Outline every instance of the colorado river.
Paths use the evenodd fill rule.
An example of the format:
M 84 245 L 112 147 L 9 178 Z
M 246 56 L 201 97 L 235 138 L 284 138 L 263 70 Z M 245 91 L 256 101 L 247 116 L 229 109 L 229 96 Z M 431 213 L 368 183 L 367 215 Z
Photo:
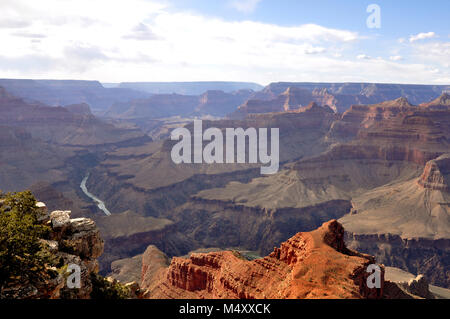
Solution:
M 107 209 L 105 203 L 99 199 L 94 195 L 87 190 L 86 183 L 89 177 L 89 173 L 88 173 L 81 182 L 80 187 L 84 193 L 84 194 L 90 198 L 96 203 L 98 208 L 104 212 L 107 216 L 111 215 L 110 211 Z

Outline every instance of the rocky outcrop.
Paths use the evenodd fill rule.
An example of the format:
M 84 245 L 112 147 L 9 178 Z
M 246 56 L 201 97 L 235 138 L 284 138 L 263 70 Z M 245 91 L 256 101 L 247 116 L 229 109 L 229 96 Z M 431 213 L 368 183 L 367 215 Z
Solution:
M 294 111 L 300 113 L 306 112 L 315 113 L 313 112 L 322 113 L 324 112 L 333 113 L 333 111 L 328 105 L 324 104 L 324 106 L 321 106 L 314 102 L 310 102 L 307 106 L 301 107 L 298 109 Z
M 443 296 L 437 296 L 433 294 L 430 290 L 430 286 L 425 276 L 423 275 L 419 275 L 406 281 L 396 280 L 386 280 L 385 285 L 384 294 L 384 298 L 389 299 L 430 299 L 443 298 L 448 299 Z M 438 289 L 438 291 L 446 291 L 446 289 L 434 287 Z M 390 267 L 386 267 L 386 272 L 388 268 L 389 269 L 397 269 Z
M 400 299 L 422 298 L 429 299 L 450 299 L 450 289 L 439 287 L 428 283 L 428 280 L 425 275 L 421 274 L 416 275 L 398 268 L 386 266 L 385 269 L 385 295 L 389 290 L 386 286 L 388 282 L 398 287 L 397 291 L 392 291 L 395 293 L 403 293 L 403 297 Z
M 359 251 L 375 256 L 377 261 L 386 265 L 403 269 L 412 273 L 425 275 L 428 280 L 433 284 L 441 287 L 450 288 L 450 267 L 449 263 L 450 257 L 450 239 L 437 239 L 437 240 L 422 238 L 418 238 L 404 239 L 397 235 L 385 234 L 358 234 L 346 233 L 346 242 L 348 246 Z
M 143 287 L 149 287 L 155 285 L 156 281 L 154 280 L 164 275 L 164 271 L 170 264 L 170 259 L 154 245 L 149 245 L 141 257 L 141 263 L 140 272 L 141 278 L 140 282 Z
M 424 275 L 419 275 L 415 278 L 409 281 L 404 283 L 400 283 L 401 286 L 410 293 L 417 296 L 428 299 L 432 299 L 432 295 L 429 290 L 429 285 L 428 281 Z
M 450 109 L 450 94 L 445 92 L 441 96 L 430 102 L 421 104 L 420 106 L 428 109 L 435 110 L 446 110 Z
M 419 147 L 426 148 L 428 143 L 430 148 L 435 148 L 436 144 L 445 144 L 450 137 L 450 122 L 449 115 L 450 109 L 440 109 L 436 110 L 431 108 L 419 107 L 411 105 L 405 98 L 400 98 L 395 100 L 372 105 L 354 105 L 342 115 L 342 118 L 334 123 L 327 136 L 328 139 L 333 142 L 347 142 L 356 138 L 366 140 L 366 142 L 382 144 L 392 144 L 398 142 L 411 144 L 414 143 Z
M 376 105 L 362 106 L 353 106 L 345 112 L 340 120 L 334 122 L 327 136 L 327 140 L 334 143 L 339 142 L 328 154 L 321 155 L 325 158 L 341 159 L 346 158 L 375 159 L 394 161 L 406 161 L 422 165 L 446 152 L 449 146 L 448 141 L 450 136 L 449 123 L 449 111 L 433 111 L 413 106 L 404 97 L 396 100 L 384 102 Z
M 435 159 L 430 161 L 426 165 L 423 173 L 418 182 L 422 187 L 435 190 L 450 191 L 450 154 L 445 154 Z
M 51 240 L 56 240 L 62 248 L 64 248 L 65 252 L 79 256 L 81 259 L 96 262 L 95 259 L 99 257 L 103 252 L 103 240 L 101 239 L 99 231 L 93 220 L 86 218 L 80 218 L 70 219 L 70 211 L 55 211 L 50 214 L 50 220 L 51 226 L 54 231 L 50 236 Z
M 329 94 L 326 89 L 309 91 L 309 90 L 296 87 L 288 87 L 286 90 L 274 98 L 266 100 L 250 99 L 243 104 L 234 112 L 229 116 L 232 118 L 243 118 L 249 114 L 258 113 L 284 112 L 295 111 L 303 107 L 307 106 L 310 102 L 314 102 L 320 105 L 328 105 L 332 110 L 336 112 L 336 99 L 333 95 Z
M 47 247 L 55 262 L 56 266 L 47 266 L 47 276 L 43 276 L 44 279 L 36 281 L 32 283 L 23 283 L 2 289 L 0 298 L 24 299 L 57 298 L 80 298 L 85 299 L 89 298 L 92 290 L 92 285 L 90 277 L 92 273 L 98 272 L 98 263 L 97 258 L 103 253 L 103 241 L 100 236 L 99 230 L 93 221 L 87 218 L 82 218 L 70 219 L 70 211 L 54 211 L 49 214 L 44 203 L 38 203 L 37 206 L 41 212 L 39 221 L 43 224 L 47 224 L 51 227 L 51 231 L 46 239 L 41 239 L 42 244 Z M 80 272 L 80 288 L 70 288 L 67 284 L 67 278 L 73 270 L 72 266 L 79 268 Z
M 383 267 L 380 276 L 380 288 L 368 288 L 367 283 L 368 274 L 367 267 L 375 262 L 373 257 L 348 250 L 343 241 L 344 231 L 341 225 L 334 220 L 324 224 L 318 229 L 309 233 L 298 233 L 275 249 L 269 256 L 251 261 L 245 259 L 238 252 L 230 251 L 192 254 L 189 259 L 174 257 L 167 269 L 162 264 L 160 269 L 154 272 L 152 279 L 142 283 L 142 287 L 148 289 L 145 295 L 149 298 L 236 298 L 245 299 L 260 298 L 289 299 L 308 298 L 380 298 L 383 294 Z M 147 275 L 148 260 L 143 260 L 143 278 Z
M 370 127 L 376 123 L 394 118 L 399 114 L 414 110 L 415 108 L 404 98 L 400 98 L 395 100 L 382 102 L 382 103 L 370 105 L 352 105 L 348 110 L 344 112 L 341 119 L 334 123 L 328 135 L 332 139 L 343 141 L 354 138 L 361 129 Z

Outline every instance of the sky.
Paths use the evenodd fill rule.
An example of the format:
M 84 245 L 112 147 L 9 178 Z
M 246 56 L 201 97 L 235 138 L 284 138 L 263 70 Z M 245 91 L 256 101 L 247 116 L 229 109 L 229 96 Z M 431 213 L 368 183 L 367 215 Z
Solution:
M 434 84 L 450 84 L 450 25 L 448 17 L 450 0 L 423 1 L 387 0 L 316 0 L 312 1 L 290 0 L 67 0 L 0 0 L 0 78 L 67 79 L 96 80 L 113 83 L 129 81 L 249 81 L 265 85 L 271 82 L 286 81 L 311 82 L 368 82 Z

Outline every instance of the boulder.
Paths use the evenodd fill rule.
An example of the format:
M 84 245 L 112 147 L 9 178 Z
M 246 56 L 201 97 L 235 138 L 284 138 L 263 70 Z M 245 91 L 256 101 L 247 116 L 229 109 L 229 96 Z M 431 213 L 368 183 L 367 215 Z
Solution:
M 50 215 L 51 226 L 53 230 L 57 231 L 61 231 L 66 227 L 67 227 L 70 221 L 70 211 L 52 211 Z

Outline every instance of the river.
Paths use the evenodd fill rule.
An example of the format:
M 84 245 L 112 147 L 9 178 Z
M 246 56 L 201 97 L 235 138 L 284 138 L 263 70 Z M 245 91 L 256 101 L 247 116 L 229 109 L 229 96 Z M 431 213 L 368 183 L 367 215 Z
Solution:
M 89 192 L 86 186 L 86 183 L 89 177 L 89 173 L 87 173 L 87 174 L 83 179 L 80 185 L 80 187 L 84 193 L 84 194 L 90 198 L 96 203 L 98 208 L 104 212 L 107 216 L 111 215 L 110 211 L 107 209 L 105 203 L 98 198 L 96 196 Z

